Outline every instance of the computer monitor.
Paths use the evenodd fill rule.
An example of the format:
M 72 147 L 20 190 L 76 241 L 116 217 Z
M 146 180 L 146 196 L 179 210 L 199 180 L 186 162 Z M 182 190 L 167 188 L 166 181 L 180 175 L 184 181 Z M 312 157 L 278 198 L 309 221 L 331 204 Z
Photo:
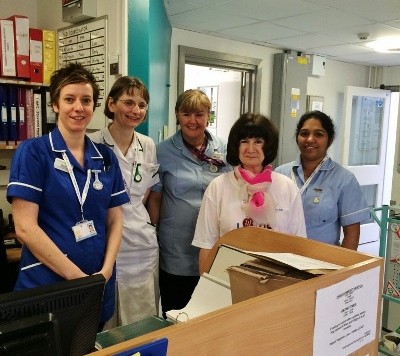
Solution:
M 39 355 L 40 353 L 28 353 L 34 349 L 43 350 L 43 354 L 69 356 L 78 356 L 93 352 L 98 328 L 105 282 L 105 278 L 100 274 L 90 276 L 10 293 L 0 294 L 0 355 Z

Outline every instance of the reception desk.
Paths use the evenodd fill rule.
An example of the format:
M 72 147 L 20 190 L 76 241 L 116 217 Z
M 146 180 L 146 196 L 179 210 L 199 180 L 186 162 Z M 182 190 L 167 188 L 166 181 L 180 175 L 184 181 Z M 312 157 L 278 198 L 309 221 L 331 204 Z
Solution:
M 369 292 L 378 296 L 367 314 L 373 316 L 370 341 L 360 346 L 352 355 L 377 355 L 380 332 L 381 298 L 383 267 L 383 260 L 380 258 L 294 236 L 279 233 L 255 227 L 246 227 L 229 232 L 220 239 L 213 248 L 206 263 L 209 269 L 216 255 L 220 244 L 227 244 L 244 250 L 272 252 L 288 252 L 344 266 L 341 269 L 313 278 L 246 300 L 187 321 L 167 327 L 109 347 L 90 355 L 97 356 L 111 355 L 160 338 L 168 338 L 168 356 L 212 355 L 317 355 L 314 351 L 314 331 L 316 316 L 317 292 L 328 287 L 340 285 L 344 281 L 353 280 L 352 276 L 364 276 L 366 272 L 372 272 L 378 277 Z M 325 306 L 329 309 L 330 305 Z

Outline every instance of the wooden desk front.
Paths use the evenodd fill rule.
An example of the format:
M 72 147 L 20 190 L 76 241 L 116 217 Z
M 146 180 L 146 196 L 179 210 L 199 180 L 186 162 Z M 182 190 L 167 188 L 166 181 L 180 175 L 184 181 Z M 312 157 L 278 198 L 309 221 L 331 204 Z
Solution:
M 383 269 L 383 260 L 380 258 L 294 236 L 287 235 L 255 227 L 246 227 L 229 232 L 220 239 L 214 247 L 207 263 L 210 268 L 220 244 L 224 243 L 247 250 L 277 252 L 290 252 L 315 258 L 344 266 L 342 269 L 277 290 L 233 305 L 182 323 L 171 326 L 118 344 L 92 354 L 94 356 L 111 355 L 165 336 L 169 341 L 168 356 L 209 355 L 313 355 L 313 339 L 316 297 L 316 291 L 342 281 L 352 276 L 376 267 L 380 268 L 379 297 L 376 313 L 376 338 L 352 354 L 358 356 L 377 355 L 380 332 L 381 297 Z

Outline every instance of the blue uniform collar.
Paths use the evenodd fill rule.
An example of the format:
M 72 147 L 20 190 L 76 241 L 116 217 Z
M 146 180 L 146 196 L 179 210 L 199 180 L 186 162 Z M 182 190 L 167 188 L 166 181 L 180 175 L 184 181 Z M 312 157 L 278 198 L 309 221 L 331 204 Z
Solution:
M 175 147 L 181 151 L 182 155 L 183 155 L 192 161 L 198 163 L 197 158 L 196 160 L 194 156 L 190 151 L 184 144 L 181 130 L 178 130 L 172 138 L 172 142 Z M 214 152 L 218 150 L 219 144 L 218 140 L 212 135 L 209 131 L 205 130 L 205 134 L 207 135 L 208 141 L 206 151 L 205 151 L 207 155 L 211 156 Z
M 49 134 L 49 140 L 52 151 L 57 152 L 64 152 L 69 151 L 58 127 L 55 127 Z M 103 160 L 103 157 L 93 142 L 89 138 L 88 136 L 85 136 L 85 157 L 89 157 L 92 159 L 99 159 Z
M 188 150 L 183 142 L 183 138 L 182 135 L 181 130 L 178 130 L 174 135 L 172 138 L 172 142 L 174 146 L 178 149 L 183 150 Z M 208 143 L 207 150 L 209 149 L 211 142 L 214 150 L 218 150 L 219 146 L 219 143 L 215 136 L 207 130 L 205 130 L 205 133 L 208 139 Z
M 320 169 L 320 170 L 324 170 L 327 171 L 332 169 L 335 167 L 335 163 L 329 156 L 328 158 L 323 164 Z M 302 171 L 302 166 L 300 158 L 300 156 L 299 154 L 293 163 L 293 167 L 299 168 L 300 166 Z

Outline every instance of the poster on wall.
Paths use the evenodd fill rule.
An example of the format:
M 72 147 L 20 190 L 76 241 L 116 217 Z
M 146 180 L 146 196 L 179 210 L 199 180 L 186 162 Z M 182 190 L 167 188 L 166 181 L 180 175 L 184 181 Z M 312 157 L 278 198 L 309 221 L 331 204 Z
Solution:
M 108 72 L 107 26 L 107 16 L 103 16 L 92 20 L 82 22 L 58 29 L 57 33 L 58 47 L 59 68 L 70 62 L 79 62 L 90 69 L 95 77 L 100 90 L 100 94 L 98 103 L 98 107 L 92 120 L 88 127 L 90 129 L 99 129 L 105 126 L 105 119 L 103 114 L 104 102 L 104 98 L 108 90 Z

